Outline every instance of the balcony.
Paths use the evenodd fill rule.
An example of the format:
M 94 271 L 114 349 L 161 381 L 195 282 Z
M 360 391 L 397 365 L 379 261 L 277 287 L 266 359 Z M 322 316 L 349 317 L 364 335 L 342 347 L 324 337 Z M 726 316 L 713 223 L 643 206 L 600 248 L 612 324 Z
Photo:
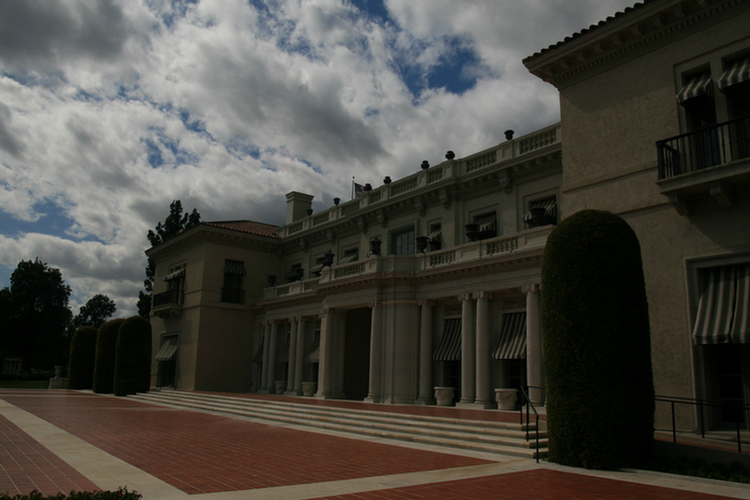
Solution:
M 750 184 L 750 115 L 744 117 L 704 128 L 657 142 L 658 166 L 658 185 L 662 194 L 669 197 L 671 202 L 682 215 L 689 215 L 692 207 L 691 200 L 697 197 L 710 194 L 725 208 L 731 207 L 733 191 L 739 185 Z
M 184 300 L 184 291 L 175 289 L 160 293 L 154 295 L 152 299 L 152 313 L 161 318 L 166 318 L 172 316 L 178 316 L 181 314 Z
M 516 258 L 525 260 L 535 255 L 540 255 L 554 226 L 549 225 L 469 243 L 451 248 L 411 255 L 399 255 L 373 256 L 366 259 L 323 268 L 320 277 L 271 287 L 264 289 L 264 301 L 315 296 L 317 289 L 355 282 L 359 284 L 370 282 L 377 287 L 377 281 L 387 274 L 394 273 L 413 273 L 417 276 L 438 273 L 455 274 L 456 271 L 469 269 L 490 259 L 495 258 L 512 260 Z

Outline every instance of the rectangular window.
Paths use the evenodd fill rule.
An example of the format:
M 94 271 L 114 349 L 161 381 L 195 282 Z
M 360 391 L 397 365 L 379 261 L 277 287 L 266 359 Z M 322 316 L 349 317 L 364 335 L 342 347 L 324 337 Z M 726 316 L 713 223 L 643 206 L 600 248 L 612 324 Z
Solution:
M 244 291 L 242 288 L 243 276 L 246 274 L 243 262 L 231 260 L 226 260 L 225 263 L 223 287 L 222 288 L 222 302 L 240 304 L 244 303 Z
M 524 215 L 523 221 L 529 225 L 529 228 L 537 227 L 557 223 L 556 196 L 533 201 L 529 203 L 528 211 Z
M 343 257 L 339 260 L 339 264 L 344 264 L 354 262 L 358 260 L 359 251 L 358 247 L 354 247 L 356 248 L 351 248 L 344 251 Z
M 395 255 L 413 255 L 415 252 L 415 232 L 413 226 L 412 228 L 392 233 L 392 249 L 391 253 Z
M 175 304 L 184 304 L 185 281 L 186 265 L 185 263 L 170 267 L 168 275 L 164 279 L 167 284 L 168 291 L 157 296 L 154 297 L 154 305 Z
M 430 232 L 428 236 L 429 240 L 430 250 L 432 251 L 441 250 L 441 237 L 442 229 L 440 223 L 430 224 Z

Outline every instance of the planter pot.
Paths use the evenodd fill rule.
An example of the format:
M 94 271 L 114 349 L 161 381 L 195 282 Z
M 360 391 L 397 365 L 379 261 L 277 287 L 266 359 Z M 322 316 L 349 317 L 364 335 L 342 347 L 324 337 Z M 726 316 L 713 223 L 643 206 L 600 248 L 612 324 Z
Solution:
M 453 406 L 454 402 L 454 387 L 434 387 L 434 391 L 435 398 L 438 406 Z
M 495 391 L 495 401 L 497 402 L 499 410 L 514 410 L 517 399 L 517 389 L 501 388 L 496 388 Z
M 314 396 L 315 393 L 317 388 L 317 383 L 315 382 L 302 382 L 302 385 L 303 395 L 309 397 Z
M 286 388 L 286 381 L 275 381 L 274 383 L 275 393 L 278 394 L 283 394 Z

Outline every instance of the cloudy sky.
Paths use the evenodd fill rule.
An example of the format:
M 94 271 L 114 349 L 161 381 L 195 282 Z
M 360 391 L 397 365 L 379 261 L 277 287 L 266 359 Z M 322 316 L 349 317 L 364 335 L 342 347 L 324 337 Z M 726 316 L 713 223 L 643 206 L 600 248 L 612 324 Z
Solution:
M 296 190 L 313 194 L 315 211 L 329 207 L 333 197 L 349 199 L 351 178 L 379 185 L 385 174 L 395 178 L 417 171 L 422 160 L 439 163 L 449 148 L 461 157 L 503 141 L 503 131 L 512 127 L 518 136 L 559 120 L 557 92 L 525 70 L 520 60 L 634 3 L 629 0 L 231 0 L 199 2 L 172 0 L 2 0 L 0 10 L 0 287 L 9 286 L 9 278 L 19 261 L 38 258 L 59 269 L 73 290 L 73 311 L 98 292 L 108 295 L 118 305 L 118 316 L 132 316 L 144 277 L 146 232 L 167 215 L 170 202 L 179 198 L 187 211 L 197 208 L 204 220 L 249 219 L 281 225 L 285 212 L 285 193 Z

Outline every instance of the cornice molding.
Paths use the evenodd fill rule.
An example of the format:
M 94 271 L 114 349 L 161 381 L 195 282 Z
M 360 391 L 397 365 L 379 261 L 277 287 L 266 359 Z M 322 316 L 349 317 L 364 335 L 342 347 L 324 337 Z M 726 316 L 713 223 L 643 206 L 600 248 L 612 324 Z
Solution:
M 747 5 L 747 0 L 670 0 L 663 2 L 651 2 L 591 30 L 574 36 L 524 60 L 524 64 L 531 73 L 558 88 L 564 87 L 567 82 L 602 65 L 625 57 L 632 53 L 671 37 L 677 38 L 689 34 L 688 29 L 741 4 Z

